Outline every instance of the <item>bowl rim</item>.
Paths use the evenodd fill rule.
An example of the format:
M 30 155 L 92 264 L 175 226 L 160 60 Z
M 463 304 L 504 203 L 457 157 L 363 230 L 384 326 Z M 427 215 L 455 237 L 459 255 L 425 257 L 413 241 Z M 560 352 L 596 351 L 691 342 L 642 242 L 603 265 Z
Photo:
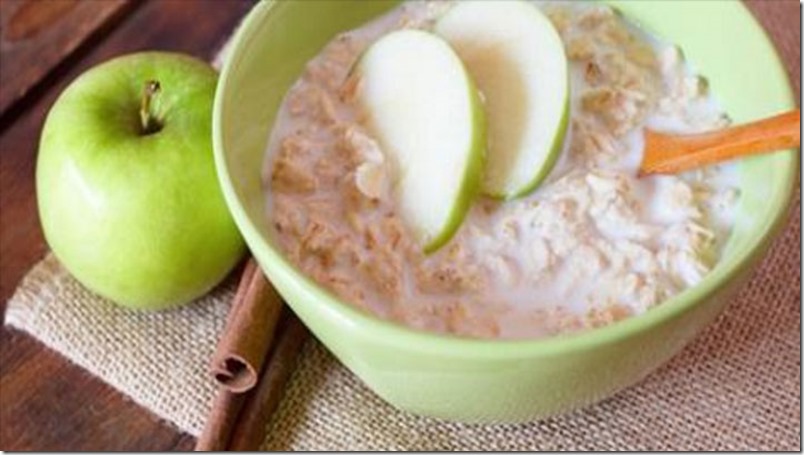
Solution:
M 229 168 L 224 147 L 222 114 L 225 110 L 227 87 L 243 54 L 236 51 L 247 45 L 252 36 L 252 30 L 281 3 L 275 0 L 263 0 L 254 6 L 237 30 L 221 72 L 216 91 L 213 113 L 213 141 L 215 162 L 220 183 L 226 202 L 240 230 L 269 279 L 273 277 L 293 282 L 296 288 L 321 306 L 310 311 L 323 313 L 352 329 L 355 336 L 363 336 L 383 344 L 404 345 L 407 349 L 452 356 L 495 359 L 532 357 L 536 355 L 549 355 L 618 342 L 640 332 L 646 331 L 684 313 L 712 296 L 747 269 L 752 268 L 761 258 L 784 224 L 795 189 L 799 158 L 794 149 L 777 152 L 786 165 L 779 178 L 780 192 L 770 203 L 773 207 L 773 216 L 762 225 L 754 240 L 727 263 L 719 262 L 701 282 L 662 302 L 644 313 L 601 327 L 546 338 L 524 339 L 479 339 L 417 330 L 401 324 L 379 318 L 342 300 L 299 270 L 276 248 L 265 238 L 239 199 Z M 730 13 L 746 15 L 750 18 L 751 30 L 746 30 L 746 35 L 766 41 L 775 57 L 775 64 L 781 68 L 784 79 L 775 82 L 784 84 L 787 91 L 786 103 L 793 107 L 797 104 L 782 62 L 765 29 L 742 3 L 735 2 L 736 6 Z M 286 299 L 289 306 L 298 314 L 293 302 Z

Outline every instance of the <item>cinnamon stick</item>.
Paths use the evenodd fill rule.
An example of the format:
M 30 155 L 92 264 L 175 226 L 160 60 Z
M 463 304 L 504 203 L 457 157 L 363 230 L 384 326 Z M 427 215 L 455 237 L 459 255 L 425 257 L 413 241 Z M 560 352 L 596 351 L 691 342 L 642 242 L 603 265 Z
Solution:
M 223 334 L 213 357 L 212 371 L 219 384 L 219 390 L 208 419 L 195 447 L 196 451 L 217 451 L 230 449 L 232 444 L 242 449 L 257 450 L 264 436 L 264 427 L 269 415 L 278 405 L 285 383 L 291 372 L 297 355 L 307 335 L 306 327 L 283 304 L 282 300 L 267 281 L 255 261 L 250 258 L 244 269 Z
M 257 387 L 245 393 L 235 393 L 221 386 L 206 425 L 196 444 L 195 451 L 257 451 L 265 438 L 267 421 L 276 409 L 284 392 L 285 386 L 295 366 L 296 360 L 309 333 L 305 327 L 291 311 L 285 311 L 278 332 L 277 340 L 264 367 Z
M 257 451 L 265 439 L 267 422 L 278 406 L 285 389 L 285 385 L 295 367 L 297 358 L 308 335 L 308 331 L 301 321 L 290 311 L 286 309 L 282 319 L 281 326 L 278 330 L 278 339 L 263 370 L 257 387 L 249 392 L 226 450 L 239 451 Z
M 282 305 L 281 299 L 262 273 L 253 257 L 246 265 L 221 339 L 212 360 L 211 371 L 215 379 L 223 388 L 236 393 L 242 393 L 254 387 L 271 343 Z
M 196 443 L 195 451 L 223 451 L 228 447 L 229 441 L 234 429 L 243 404 L 247 395 L 240 393 L 236 393 L 224 388 L 220 387 L 204 428 Z

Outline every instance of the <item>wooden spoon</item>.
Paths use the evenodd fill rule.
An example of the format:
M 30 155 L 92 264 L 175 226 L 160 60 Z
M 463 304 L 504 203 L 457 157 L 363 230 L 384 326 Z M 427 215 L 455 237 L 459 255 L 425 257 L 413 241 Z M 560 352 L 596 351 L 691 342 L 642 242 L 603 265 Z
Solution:
M 800 146 L 800 110 L 796 110 L 769 118 L 721 130 L 699 134 L 682 136 L 665 134 L 645 129 L 645 149 L 639 175 L 662 174 L 672 174 L 715 163 L 755 154 L 773 152 L 778 150 Z

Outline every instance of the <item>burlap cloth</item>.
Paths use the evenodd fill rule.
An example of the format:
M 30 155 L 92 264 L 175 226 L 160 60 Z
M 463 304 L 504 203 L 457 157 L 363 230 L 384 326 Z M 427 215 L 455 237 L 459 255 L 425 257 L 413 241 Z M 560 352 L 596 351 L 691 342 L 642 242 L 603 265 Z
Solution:
M 476 451 L 539 450 L 629 450 L 647 451 L 670 450 L 800 450 L 801 269 L 800 210 L 797 203 L 785 232 L 751 280 L 719 319 L 672 361 L 635 386 L 625 390 L 607 400 L 577 412 L 533 423 L 513 425 L 473 425 L 444 422 L 395 410 L 371 392 L 317 342 L 308 343 L 279 408 L 269 423 L 264 450 L 472 450 Z
M 269 422 L 265 449 L 369 450 L 373 449 L 458 450 L 615 450 L 800 450 L 801 268 L 800 201 L 796 199 L 786 229 L 752 279 L 717 321 L 676 358 L 639 384 L 584 410 L 534 423 L 514 425 L 464 425 L 417 417 L 394 409 L 375 396 L 313 339 L 307 343 L 279 408 Z M 225 322 L 235 283 L 231 280 L 189 307 L 161 313 L 137 313 L 124 311 L 89 292 L 68 275 L 52 256 L 48 256 L 27 275 L 7 306 L 5 324 L 28 333 L 113 386 L 159 416 L 195 436 L 201 431 L 216 389 L 207 373 L 208 363 Z
M 800 208 L 797 200 L 786 229 L 748 285 L 729 306 L 725 313 L 680 355 L 639 384 L 585 410 L 539 422 L 517 425 L 462 425 L 418 417 L 395 410 L 380 400 L 330 355 L 316 340 L 308 341 L 279 408 L 269 423 L 264 449 L 406 449 L 529 450 L 545 449 L 716 450 L 800 450 L 800 325 L 801 277 Z M 159 313 L 127 312 L 90 293 L 68 275 L 51 255 L 30 271 L 8 304 L 6 324 L 27 332 L 183 430 L 198 435 L 216 390 L 207 373 L 208 363 L 222 329 L 235 286 L 232 279 L 190 307 Z
M 208 372 L 209 363 L 219 336 L 223 329 L 236 284 L 232 279 L 194 304 L 175 310 L 153 313 L 126 311 L 88 291 L 68 274 L 51 254 L 31 270 L 8 303 L 5 324 L 25 331 L 130 397 L 136 402 L 190 434 L 199 435 L 217 389 Z

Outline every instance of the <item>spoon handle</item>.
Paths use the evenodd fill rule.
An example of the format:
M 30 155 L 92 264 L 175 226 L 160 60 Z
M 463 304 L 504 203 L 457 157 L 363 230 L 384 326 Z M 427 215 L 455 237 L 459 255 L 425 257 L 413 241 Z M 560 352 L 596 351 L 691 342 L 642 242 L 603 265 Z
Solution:
M 640 175 L 659 174 L 672 174 L 695 168 L 744 156 L 775 151 L 800 146 L 800 109 L 772 117 L 722 130 L 699 134 L 679 136 L 660 133 L 645 129 L 645 150 L 640 168 Z

